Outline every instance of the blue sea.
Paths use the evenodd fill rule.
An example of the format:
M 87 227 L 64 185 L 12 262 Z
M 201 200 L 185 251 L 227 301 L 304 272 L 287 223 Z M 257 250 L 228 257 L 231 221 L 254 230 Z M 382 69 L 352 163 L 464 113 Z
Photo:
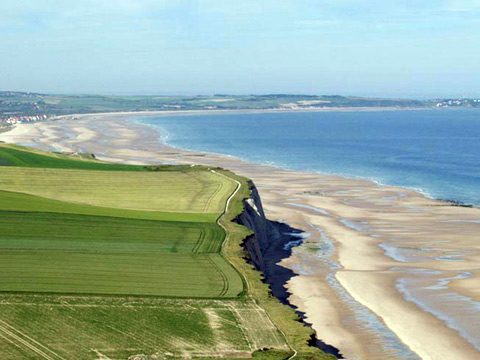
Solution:
M 231 155 L 254 162 L 271 164 L 290 169 L 329 173 L 352 177 L 371 179 L 380 183 L 416 189 L 431 197 L 480 206 L 480 109 L 457 109 L 453 110 L 437 109 L 439 110 L 391 111 L 250 113 L 159 116 L 155 118 L 142 118 L 141 121 L 159 128 L 164 141 L 176 147 Z

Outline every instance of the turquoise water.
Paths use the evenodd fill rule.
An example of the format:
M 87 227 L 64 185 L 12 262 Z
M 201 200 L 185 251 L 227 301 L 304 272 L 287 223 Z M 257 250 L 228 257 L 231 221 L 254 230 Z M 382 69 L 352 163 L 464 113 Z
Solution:
M 434 198 L 453 200 L 458 202 L 480 206 L 480 109 L 453 110 L 381 111 L 363 112 L 323 112 L 239 114 L 179 115 L 140 119 L 145 123 L 159 127 L 165 140 L 171 145 L 184 148 L 231 155 L 255 162 L 272 164 L 290 169 L 323 172 L 370 179 L 381 183 L 417 189 Z

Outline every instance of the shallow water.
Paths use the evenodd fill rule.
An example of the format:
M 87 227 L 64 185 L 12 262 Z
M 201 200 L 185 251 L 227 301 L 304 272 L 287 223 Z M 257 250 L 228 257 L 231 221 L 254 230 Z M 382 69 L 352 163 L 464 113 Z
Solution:
M 480 302 L 473 299 L 467 296 L 456 293 L 447 286 L 452 281 L 471 277 L 470 272 L 461 272 L 456 275 L 443 277 L 440 272 L 437 279 L 432 279 L 432 270 L 416 269 L 414 276 L 405 271 L 405 277 L 400 278 L 397 283 L 397 288 L 404 296 L 409 301 L 414 303 L 425 311 L 430 313 L 445 323 L 451 328 L 458 332 L 480 352 L 480 322 L 477 315 L 480 310 Z
M 339 270 L 343 267 L 333 258 L 336 251 L 334 243 L 321 227 L 311 224 L 313 231 L 321 236 L 322 242 L 320 243 L 311 244 L 303 249 L 302 257 L 304 262 L 293 265 L 293 270 L 298 274 L 308 275 L 317 271 L 318 265 L 317 260 L 321 261 L 326 267 L 325 280 L 327 283 L 350 309 L 356 322 L 368 333 L 372 342 L 372 347 L 369 351 L 369 355 L 376 359 L 382 358 L 409 360 L 419 360 L 420 358 L 413 352 L 385 325 L 381 319 L 366 307 L 361 304 L 346 291 L 334 275 Z M 345 323 L 353 319 L 344 319 Z M 302 252 L 302 249 L 296 251 Z

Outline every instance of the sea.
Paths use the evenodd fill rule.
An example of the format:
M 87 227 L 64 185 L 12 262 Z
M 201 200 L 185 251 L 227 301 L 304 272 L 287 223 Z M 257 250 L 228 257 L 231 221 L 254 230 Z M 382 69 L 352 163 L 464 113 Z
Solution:
M 281 112 L 269 113 L 228 113 L 178 114 L 136 119 L 159 129 L 162 141 L 170 145 L 181 148 L 230 155 L 252 162 L 268 164 L 294 170 L 335 174 L 348 177 L 369 179 L 382 184 L 401 186 L 419 191 L 429 197 L 457 202 L 466 205 L 480 206 L 480 109 L 433 109 L 425 110 Z

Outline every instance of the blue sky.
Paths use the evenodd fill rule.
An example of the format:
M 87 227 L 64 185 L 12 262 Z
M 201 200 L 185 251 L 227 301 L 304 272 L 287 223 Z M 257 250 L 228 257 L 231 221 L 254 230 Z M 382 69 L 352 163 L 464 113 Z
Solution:
M 0 89 L 71 93 L 168 94 L 256 93 L 293 93 L 342 94 L 397 97 L 480 96 L 480 0 L 389 0 L 379 1 L 327 0 L 109 0 L 0 0 Z

